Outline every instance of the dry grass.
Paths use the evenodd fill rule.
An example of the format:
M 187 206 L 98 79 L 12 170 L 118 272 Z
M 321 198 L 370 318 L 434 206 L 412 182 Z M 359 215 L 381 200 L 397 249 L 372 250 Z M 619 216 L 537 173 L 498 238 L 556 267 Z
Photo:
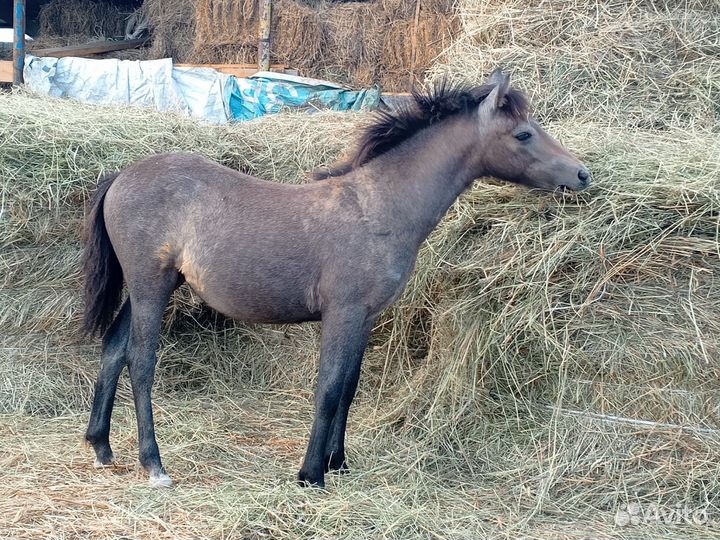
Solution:
M 274 61 L 287 64 L 300 70 L 304 76 L 323 78 L 362 87 L 380 84 L 385 91 L 407 91 L 413 82 L 421 81 L 434 60 L 448 46 L 458 27 L 451 3 L 446 0 L 421 0 L 416 18 L 416 3 L 403 0 L 378 0 L 371 2 L 330 3 L 324 2 L 308 3 L 301 0 L 281 0 L 273 4 L 273 14 L 271 55 Z M 257 59 L 258 9 L 256 0 L 197 0 L 195 14 L 196 34 L 192 57 L 194 61 L 255 63 Z
M 41 6 L 38 17 L 40 35 L 33 45 L 37 48 L 52 47 L 78 44 L 93 40 L 124 38 L 127 19 L 133 10 L 120 2 L 106 2 L 94 0 L 53 0 Z
M 176 62 L 190 62 L 196 24 L 194 20 L 195 7 L 197 0 L 175 0 L 171 2 L 164 0 L 144 0 L 142 9 L 148 18 L 152 42 L 147 55 L 151 59 L 171 57 Z
M 133 13 L 132 4 L 121 0 L 111 1 L 87 0 L 53 0 L 42 5 L 39 14 L 39 33 L 30 46 L 31 52 L 42 49 L 78 45 L 98 40 L 124 39 L 126 26 Z M 142 60 L 148 56 L 147 48 L 142 47 L 93 55 L 93 58 L 110 58 L 130 60 Z
M 2 417 L 2 440 L 17 451 L 1 459 L 3 467 L 14 470 L 7 497 L 0 502 L 0 528 L 19 538 L 54 537 L 112 538 L 123 537 L 182 538 L 475 538 L 480 537 L 517 538 L 520 533 L 529 538 L 563 537 L 568 538 L 605 537 L 609 513 L 589 515 L 582 527 L 559 520 L 551 513 L 538 517 L 529 528 L 517 518 L 527 510 L 508 497 L 512 489 L 503 487 L 503 479 L 458 474 L 454 459 L 438 459 L 436 448 L 418 446 L 414 440 L 400 435 L 352 435 L 352 447 L 373 450 L 370 458 L 353 452 L 356 473 L 340 478 L 330 477 L 327 492 L 302 490 L 292 480 L 305 439 L 304 417 L 311 412 L 308 403 L 274 394 L 269 402 L 264 395 L 252 392 L 230 400 L 227 395 L 164 402 L 156 411 L 162 444 L 167 451 L 167 464 L 174 470 L 177 487 L 168 492 L 149 489 L 133 458 L 135 443 L 134 417 L 127 403 L 116 408 L 115 446 L 122 457 L 112 470 L 96 471 L 87 465 L 87 453 L 80 449 L 77 433 L 83 428 L 83 417 L 69 414 L 48 419 L 15 415 Z M 506 453 L 510 448 L 493 441 L 487 448 Z
M 343 149 L 361 117 L 352 114 L 288 115 L 221 128 L 136 109 L 99 108 L 16 93 L 1 96 L 3 212 L 0 224 L 2 281 L 0 409 L 3 413 L 4 482 L 14 494 L 0 506 L 0 528 L 15 536 L 110 537 L 129 533 L 163 537 L 332 537 L 556 538 L 611 537 L 624 532 L 613 524 L 614 511 L 631 500 L 674 507 L 677 502 L 718 512 L 718 345 L 718 238 L 720 147 L 712 131 L 670 129 L 662 133 L 565 120 L 549 128 L 588 162 L 599 182 L 578 198 L 561 199 L 491 182 L 479 184 L 456 204 L 421 252 L 417 270 L 404 297 L 380 321 L 367 355 L 358 406 L 352 414 L 350 444 L 354 474 L 331 482 L 329 493 L 302 492 L 292 484 L 311 420 L 311 391 L 318 348 L 318 326 L 247 327 L 214 316 L 186 290 L 172 304 L 160 354 L 156 399 L 161 447 L 179 486 L 170 492 L 151 492 L 135 468 L 135 437 L 129 388 L 123 380 L 114 438 L 122 462 L 112 471 L 96 472 L 80 442 L 96 370 L 98 346 L 76 337 L 79 313 L 78 236 L 84 202 L 98 175 L 160 150 L 194 150 L 234 167 L 280 181 L 303 181 L 303 171 L 330 160 Z M 652 536 L 712 537 L 708 526 L 653 524 Z M 683 425 L 687 429 L 609 421 L 602 414 Z
M 447 64 L 434 71 L 477 80 L 497 60 L 510 64 L 515 79 L 531 91 L 550 131 L 589 165 L 596 179 L 591 189 L 575 197 L 558 198 L 490 181 L 479 183 L 458 201 L 422 249 L 412 281 L 402 299 L 382 316 L 367 352 L 358 399 L 350 417 L 349 446 L 352 475 L 330 479 L 328 492 L 297 489 L 293 481 L 309 430 L 319 326 L 247 326 L 227 321 L 204 308 L 189 290 L 183 290 L 168 309 L 155 391 L 159 441 L 177 488 L 152 492 L 136 467 L 136 440 L 129 385 L 122 378 L 112 439 L 121 461 L 113 470 L 94 471 L 90 452 L 80 446 L 97 368 L 98 343 L 79 339 L 79 231 L 87 197 L 99 175 L 157 151 L 189 150 L 276 182 L 303 182 L 303 172 L 331 160 L 349 146 L 354 129 L 366 119 L 354 114 L 283 115 L 237 125 L 213 126 L 141 110 L 94 107 L 20 93 L 0 94 L 0 477 L 0 530 L 13 537 L 310 538 L 559 538 L 717 538 L 716 524 L 660 521 L 625 527 L 614 524 L 615 513 L 626 504 L 657 505 L 666 513 L 677 508 L 706 509 L 709 519 L 720 520 L 720 317 L 720 143 L 718 139 L 715 4 L 699 2 L 552 3 L 565 10 L 543 12 L 535 3 L 465 1 L 459 6 L 465 30 Z M 653 78 L 656 66 L 673 61 L 692 36 L 694 60 L 683 60 L 668 79 Z M 606 53 L 605 62 L 592 64 L 591 49 Z M 632 84 L 616 76 L 632 68 Z
M 531 94 L 539 116 L 546 118 L 558 118 L 572 115 L 653 129 L 662 129 L 670 125 L 697 125 L 709 129 L 720 115 L 720 4 L 716 1 L 668 0 L 609 2 L 594 0 L 527 1 L 523 0 L 459 0 L 458 11 L 464 28 L 442 62 L 433 67 L 434 74 L 477 81 L 499 64 L 512 71 L 517 82 Z

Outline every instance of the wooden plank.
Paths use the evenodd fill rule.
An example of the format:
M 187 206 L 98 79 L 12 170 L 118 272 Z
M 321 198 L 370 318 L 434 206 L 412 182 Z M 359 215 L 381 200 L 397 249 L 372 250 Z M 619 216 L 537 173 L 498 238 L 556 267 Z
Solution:
M 83 56 L 136 48 L 144 44 L 148 38 L 137 38 L 139 39 L 110 41 L 96 41 L 85 44 L 51 48 L 39 49 L 34 49 L 29 52 L 36 56 L 60 57 L 77 56 Z
M 23 73 L 25 57 L 25 41 L 26 19 L 25 0 L 14 0 L 13 27 L 13 84 L 22 84 L 23 80 Z
M 182 63 L 180 64 L 173 64 L 177 67 L 200 68 L 212 68 L 224 73 L 238 77 L 248 77 L 255 74 L 259 71 L 258 66 L 253 64 L 196 64 Z M 296 70 L 291 70 L 285 65 L 277 64 L 270 66 L 270 71 L 292 74 L 297 74 Z
M 188 67 L 192 68 L 201 67 L 213 68 L 221 72 L 241 77 L 247 77 L 253 75 L 258 72 L 258 68 L 253 64 L 175 64 L 176 67 Z M 0 82 L 13 82 L 13 61 L 0 61 Z M 290 69 L 285 65 L 281 64 L 271 65 L 271 71 L 296 75 L 298 71 Z
M 0 82 L 5 83 L 12 83 L 14 78 L 13 75 L 13 61 L 8 60 L 4 61 L 0 61 Z

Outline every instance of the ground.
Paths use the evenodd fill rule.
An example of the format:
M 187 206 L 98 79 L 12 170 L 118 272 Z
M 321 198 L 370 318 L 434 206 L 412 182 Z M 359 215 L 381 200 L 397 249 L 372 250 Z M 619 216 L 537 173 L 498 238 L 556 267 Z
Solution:
M 478 461 L 475 470 L 467 466 L 467 456 L 453 455 L 452 449 L 421 446 L 409 430 L 380 431 L 371 427 L 375 405 L 371 395 L 363 395 L 351 420 L 349 442 L 350 475 L 329 475 L 326 490 L 299 488 L 294 480 L 302 458 L 312 413 L 311 393 L 307 391 L 291 395 L 248 389 L 236 393 L 162 395 L 155 400 L 158 438 L 167 468 L 176 484 L 170 489 L 152 489 L 136 461 L 137 443 L 132 403 L 125 391 L 118 401 L 114 418 L 112 438 L 118 461 L 112 468 L 95 470 L 92 451 L 81 443 L 88 411 L 72 408 L 57 416 L 3 415 L 0 424 L 0 444 L 6 450 L 0 459 L 4 495 L 0 500 L 0 528 L 6 536 L 25 538 L 398 538 L 570 538 L 658 538 L 670 532 L 660 525 L 617 526 L 616 511 L 564 511 L 549 504 L 537 509 L 538 493 L 527 492 L 523 497 L 507 480 L 513 476 L 523 477 L 523 467 L 499 477 Z M 709 527 L 677 527 L 674 532 L 690 531 L 693 538 L 711 538 Z

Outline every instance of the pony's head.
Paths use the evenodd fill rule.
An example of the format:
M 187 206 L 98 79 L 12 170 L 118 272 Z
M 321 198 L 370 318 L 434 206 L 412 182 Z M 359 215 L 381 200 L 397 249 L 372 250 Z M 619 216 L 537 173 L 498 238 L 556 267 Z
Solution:
M 477 110 L 478 128 L 483 147 L 482 152 L 478 152 L 478 168 L 490 176 L 535 188 L 552 191 L 557 189 L 579 191 L 584 189 L 590 184 L 591 176 L 587 168 L 539 125 L 532 116 L 524 96 L 510 86 L 510 77 L 498 69 L 488 79 L 485 86 L 492 88 L 487 95 L 479 104 Z

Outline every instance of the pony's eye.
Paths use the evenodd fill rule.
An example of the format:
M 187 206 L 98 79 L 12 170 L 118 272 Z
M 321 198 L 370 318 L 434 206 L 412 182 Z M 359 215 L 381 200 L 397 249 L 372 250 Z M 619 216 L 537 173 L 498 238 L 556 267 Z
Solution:
M 531 137 L 531 133 L 527 132 L 521 132 L 517 134 L 516 133 L 515 138 L 520 141 L 524 141 L 530 138 Z

